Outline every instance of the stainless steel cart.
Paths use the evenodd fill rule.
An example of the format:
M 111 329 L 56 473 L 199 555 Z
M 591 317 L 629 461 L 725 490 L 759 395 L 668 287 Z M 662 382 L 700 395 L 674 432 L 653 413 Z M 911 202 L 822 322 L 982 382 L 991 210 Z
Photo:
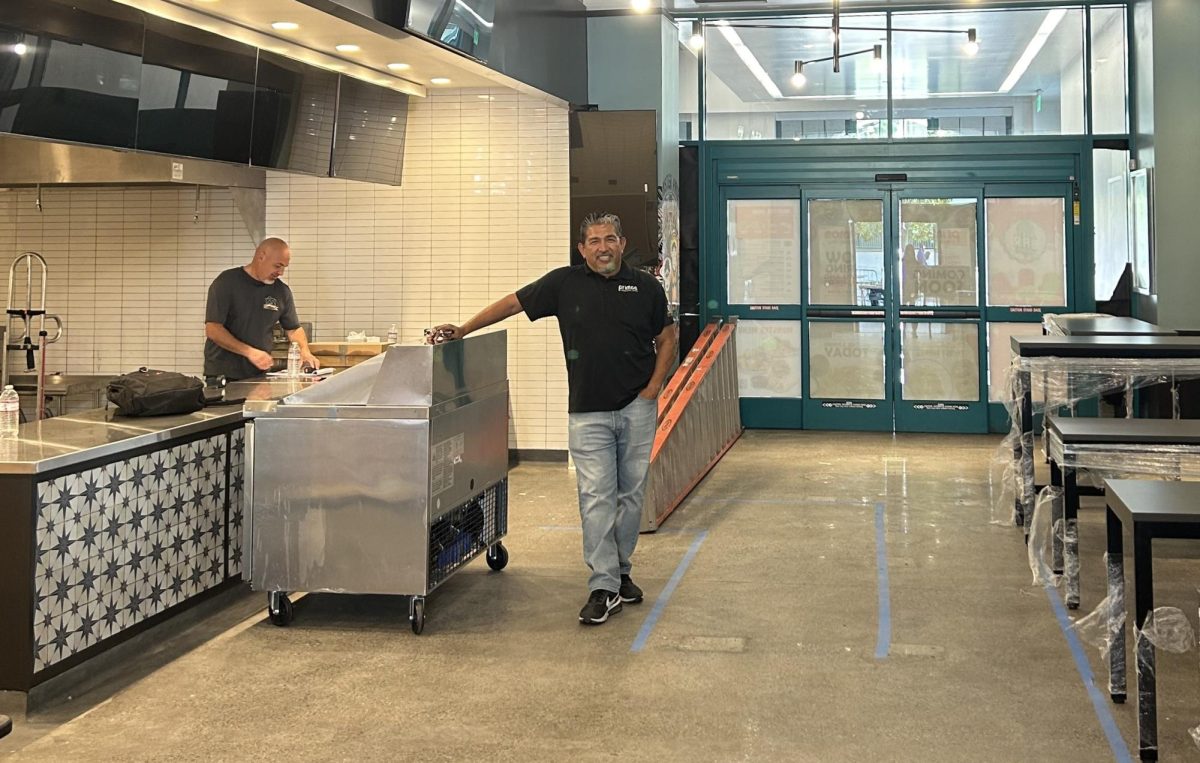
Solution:
M 414 633 L 423 631 L 426 596 L 481 552 L 493 570 L 504 569 L 509 556 L 501 541 L 507 531 L 508 402 L 506 332 L 500 331 L 440 345 L 394 345 L 383 354 L 284 399 L 248 404 L 244 544 L 249 567 L 245 574 L 254 589 L 268 592 L 268 613 L 273 623 L 286 626 L 293 618 L 289 591 L 396 594 L 410 596 L 409 615 Z

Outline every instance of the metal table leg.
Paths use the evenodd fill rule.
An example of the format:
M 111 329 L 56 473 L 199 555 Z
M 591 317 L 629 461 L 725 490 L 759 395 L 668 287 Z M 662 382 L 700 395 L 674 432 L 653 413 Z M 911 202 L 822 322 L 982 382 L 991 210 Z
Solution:
M 1063 540 L 1058 530 L 1059 524 L 1063 519 L 1061 502 L 1052 500 L 1052 571 L 1056 574 L 1062 574 L 1064 570 L 1063 545 Z M 1054 460 L 1050 459 L 1049 465 L 1050 469 L 1050 487 L 1059 488 L 1063 487 L 1062 476 L 1062 471 Z
M 1069 609 L 1078 609 L 1080 600 L 1080 587 L 1077 514 L 1079 506 L 1079 496 L 1077 484 L 1077 471 L 1073 468 L 1062 468 L 1063 492 L 1063 509 L 1064 517 L 1063 534 L 1064 562 L 1066 578 L 1066 604 Z
M 1157 760 L 1156 693 L 1155 658 L 1154 646 L 1147 638 L 1138 637 L 1135 644 L 1137 673 L 1139 755 L 1142 760 Z M 1152 535 L 1149 529 L 1135 523 L 1133 529 L 1133 542 L 1135 625 L 1139 632 L 1144 627 L 1146 618 L 1154 607 L 1151 545 Z
M 1015 447 L 1017 463 L 1016 523 L 1026 528 L 1026 538 L 1028 538 L 1028 524 L 1032 517 L 1034 473 L 1033 456 L 1033 414 L 1031 380 L 1031 373 L 1025 369 L 1018 372 L 1018 386 L 1021 390 L 1020 413 L 1020 435 Z
M 1110 639 L 1109 650 L 1109 690 L 1112 701 L 1116 703 L 1123 703 L 1126 697 L 1125 646 L 1124 565 L 1123 558 L 1123 528 L 1120 520 L 1111 508 L 1106 507 L 1108 594 L 1109 601 L 1107 626 Z

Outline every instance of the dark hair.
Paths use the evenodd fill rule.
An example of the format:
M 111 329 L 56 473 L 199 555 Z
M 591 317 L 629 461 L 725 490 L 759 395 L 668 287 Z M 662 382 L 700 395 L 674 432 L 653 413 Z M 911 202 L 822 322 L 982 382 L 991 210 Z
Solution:
M 583 244 L 586 240 L 589 228 L 599 225 L 611 225 L 618 237 L 623 237 L 621 221 L 617 215 L 605 212 L 599 213 L 589 213 L 583 220 L 579 232 L 579 242 Z

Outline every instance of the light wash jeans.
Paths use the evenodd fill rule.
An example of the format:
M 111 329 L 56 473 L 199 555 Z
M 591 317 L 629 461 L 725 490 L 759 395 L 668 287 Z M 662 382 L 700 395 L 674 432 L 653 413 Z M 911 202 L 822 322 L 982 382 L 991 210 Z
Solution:
M 569 449 L 576 468 L 583 543 L 584 559 L 592 573 L 589 579 L 589 590 L 619 591 L 621 574 L 631 574 L 630 558 L 637 544 L 651 452 L 656 425 L 657 402 L 639 396 L 621 410 L 606 412 L 569 413 Z

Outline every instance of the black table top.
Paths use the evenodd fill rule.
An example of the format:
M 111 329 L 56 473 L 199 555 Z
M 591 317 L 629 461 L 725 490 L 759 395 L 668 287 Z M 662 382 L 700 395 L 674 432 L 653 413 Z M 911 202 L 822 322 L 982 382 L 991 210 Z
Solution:
M 1138 443 L 1168 445 L 1200 445 L 1200 420 L 1142 419 L 1130 419 L 1050 416 L 1046 420 L 1046 427 L 1065 444 L 1095 443 L 1100 444 L 1131 444 Z
M 1127 317 L 1110 316 L 1101 318 L 1083 317 L 1056 317 L 1055 321 L 1066 335 L 1072 336 L 1107 335 L 1126 335 L 1171 336 L 1176 335 L 1175 331 L 1138 319 Z
M 1186 482 L 1139 480 L 1105 480 L 1107 505 L 1124 520 L 1155 522 L 1200 523 L 1200 482 Z
M 1011 350 L 1020 357 L 1050 357 L 1148 359 L 1193 358 L 1200 359 L 1200 337 L 1182 336 L 1011 336 Z

